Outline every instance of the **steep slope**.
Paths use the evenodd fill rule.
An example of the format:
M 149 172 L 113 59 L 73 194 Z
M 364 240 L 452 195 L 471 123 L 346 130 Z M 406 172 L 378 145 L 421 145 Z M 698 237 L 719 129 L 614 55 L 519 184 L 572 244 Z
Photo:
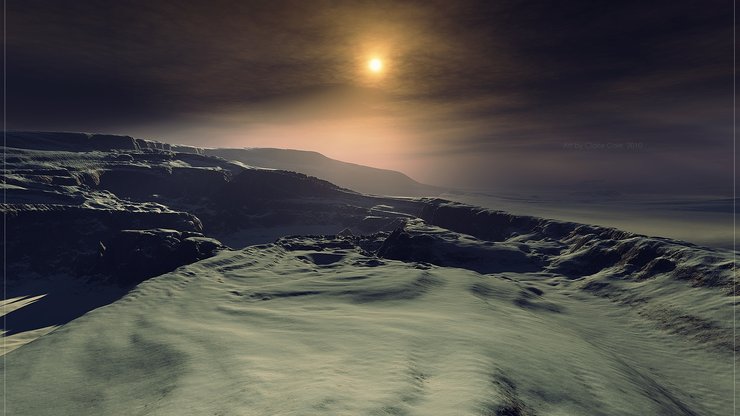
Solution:
M 259 148 L 243 149 L 203 149 L 203 154 L 221 157 L 228 160 L 235 160 L 252 166 L 285 170 L 298 172 L 326 180 L 342 187 L 365 193 L 379 195 L 416 196 L 433 196 L 441 193 L 441 189 L 419 183 L 399 172 L 390 170 L 376 168 L 335 160 L 316 152 L 285 149 Z
M 365 219 L 381 201 L 341 189 L 330 183 L 298 173 L 254 168 L 199 154 L 166 150 L 163 145 L 122 136 L 91 135 L 75 133 L 9 133 L 5 151 L 7 166 L 2 175 L 6 202 L 2 207 L 7 216 L 6 243 L 7 299 L 35 299 L 30 305 L 9 312 L 4 323 L 5 334 L 15 337 L 47 327 L 62 324 L 123 295 L 134 285 L 146 279 L 210 256 L 225 248 L 219 239 L 236 248 L 255 243 L 273 241 L 288 229 L 305 229 L 336 233 L 347 227 L 359 226 L 376 231 L 388 225 L 382 222 L 368 225 Z
M 8 214 L 8 257 L 11 262 L 11 281 L 25 266 L 36 272 L 65 272 L 94 273 L 110 240 L 124 230 L 164 229 L 187 233 L 183 238 L 202 237 L 202 233 L 227 237 L 244 229 L 304 225 L 329 225 L 344 228 L 361 222 L 378 201 L 340 188 L 322 180 L 291 172 L 253 168 L 214 157 L 163 150 L 156 144 L 122 136 L 109 136 L 66 133 L 13 133 L 8 135 L 7 162 L 3 177 L 7 203 L 3 208 Z M 42 236 L 51 232 L 56 238 L 47 242 Z M 171 232 L 164 240 L 173 239 Z

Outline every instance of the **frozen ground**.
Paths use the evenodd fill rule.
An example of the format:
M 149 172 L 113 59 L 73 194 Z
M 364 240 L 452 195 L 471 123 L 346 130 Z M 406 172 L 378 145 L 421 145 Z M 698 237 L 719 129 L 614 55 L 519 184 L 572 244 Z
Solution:
M 733 411 L 734 300 L 737 293 L 733 252 L 601 227 L 511 214 L 432 198 L 380 198 L 355 193 L 304 175 L 252 167 L 207 156 L 162 149 L 155 143 L 117 136 L 26 134 L 12 140 L 4 180 L 8 197 L 8 271 L 3 375 L 7 381 L 4 400 L 11 415 L 727 415 Z
M 352 240 L 302 237 L 221 254 L 142 283 L 123 299 L 85 315 L 9 355 L 5 374 L 9 379 L 7 397 L 10 414 L 26 415 L 204 415 L 372 414 L 465 415 L 719 415 L 731 413 L 732 393 L 731 352 L 715 342 L 722 334 L 707 334 L 697 337 L 659 326 L 642 308 L 596 296 L 583 288 L 589 283 L 541 273 L 480 274 L 469 270 L 376 258 L 353 245 Z M 708 301 L 716 305 L 682 306 L 687 311 L 728 308 L 730 297 L 719 297 L 708 289 L 687 289 L 683 281 L 647 291 L 665 290 L 666 300 L 655 300 L 655 308 L 677 303 Z

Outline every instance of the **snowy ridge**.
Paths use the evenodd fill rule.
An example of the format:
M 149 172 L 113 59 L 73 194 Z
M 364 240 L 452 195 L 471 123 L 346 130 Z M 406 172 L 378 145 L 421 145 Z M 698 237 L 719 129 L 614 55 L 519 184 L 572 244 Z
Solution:
M 626 415 L 723 415 L 732 407 L 733 260 L 732 252 L 602 227 L 517 215 L 431 198 L 396 198 L 367 196 L 303 174 L 259 168 L 123 136 L 17 133 L 10 142 L 4 182 L 8 197 L 8 290 L 7 341 L 8 410 L 17 415 L 315 414 Z
M 379 195 L 422 196 L 439 194 L 443 189 L 419 183 L 400 172 L 376 168 L 334 160 L 316 152 L 287 149 L 259 148 L 205 148 L 165 143 L 152 140 L 139 139 L 128 136 L 83 133 L 23 132 L 8 132 L 8 147 L 38 150 L 48 150 L 59 151 L 68 150 L 81 152 L 122 150 L 127 151 L 167 151 L 204 156 L 218 157 L 248 166 L 297 172 L 324 179 L 343 187 L 360 192 Z

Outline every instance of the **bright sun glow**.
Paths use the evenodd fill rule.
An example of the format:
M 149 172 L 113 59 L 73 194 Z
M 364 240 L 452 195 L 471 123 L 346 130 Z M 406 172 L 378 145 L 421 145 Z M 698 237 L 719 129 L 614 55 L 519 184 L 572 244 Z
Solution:
M 381 71 L 383 67 L 383 64 L 381 60 L 377 58 L 376 58 L 369 60 L 369 68 L 372 72 L 376 72 L 376 73 Z

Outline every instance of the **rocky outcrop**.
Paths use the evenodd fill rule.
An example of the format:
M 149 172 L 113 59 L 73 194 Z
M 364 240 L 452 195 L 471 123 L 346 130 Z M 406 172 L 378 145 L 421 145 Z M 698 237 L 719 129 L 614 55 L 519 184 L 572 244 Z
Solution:
M 212 256 L 225 247 L 217 240 L 205 237 L 201 233 L 174 230 L 170 229 L 148 229 L 144 230 L 122 230 L 106 241 L 100 243 L 98 256 L 92 272 L 112 276 L 119 284 L 126 285 L 136 284 L 148 278 L 169 272 L 180 266 L 192 263 Z
M 37 132 L 8 132 L 6 136 L 6 147 L 50 151 L 59 151 L 80 152 L 126 150 L 139 150 L 139 146 L 134 138 L 128 136 L 101 134 L 79 133 Z
M 535 254 L 531 254 L 524 251 L 516 244 L 499 243 L 493 244 L 439 228 L 432 228 L 423 224 L 413 223 L 403 227 L 399 227 L 388 236 L 377 251 L 379 257 L 396 260 L 428 263 L 445 267 L 459 267 L 483 273 L 522 272 L 532 272 L 541 270 L 544 264 L 542 257 Z
M 195 233 L 202 229 L 200 222 L 196 217 L 188 213 L 169 211 L 165 212 L 100 209 L 93 209 L 77 206 L 35 206 L 31 205 L 21 206 L 3 206 L 7 214 L 6 244 L 8 264 L 8 280 L 15 281 L 22 278 L 30 271 L 46 275 L 55 274 L 70 274 L 80 276 L 94 274 L 95 262 L 101 241 L 106 241 L 124 229 L 137 229 L 165 228 Z

